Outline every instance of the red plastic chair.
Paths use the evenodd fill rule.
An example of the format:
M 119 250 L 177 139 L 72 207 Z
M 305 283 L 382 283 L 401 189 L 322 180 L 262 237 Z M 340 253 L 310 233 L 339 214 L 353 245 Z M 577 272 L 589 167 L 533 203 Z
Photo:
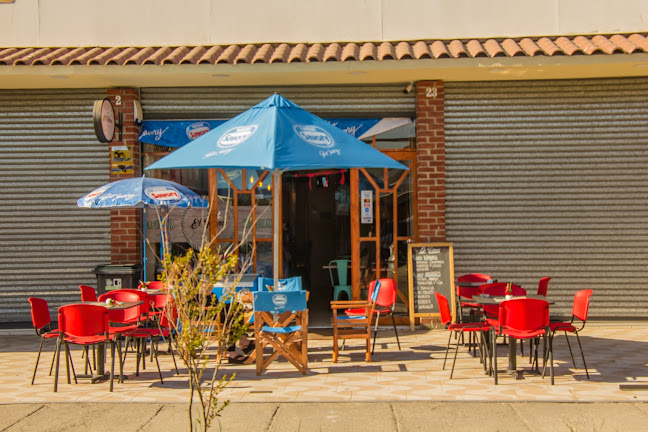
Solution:
M 496 282 L 498 283 L 485 284 L 478 287 L 480 295 L 488 295 L 492 297 L 498 297 L 505 296 L 506 294 L 507 283 L 503 282 Z M 485 317 L 485 321 L 489 323 L 494 327 L 498 327 L 499 305 L 482 305 L 482 309 Z M 511 286 L 511 295 L 516 296 L 526 296 L 526 290 L 517 285 L 513 284 Z
M 375 347 L 380 316 L 385 315 L 390 315 L 397 342 L 399 351 L 401 350 L 401 347 L 393 313 L 393 309 L 395 305 L 397 297 L 397 291 L 394 279 L 390 278 L 379 279 L 381 285 L 378 294 L 375 299 L 374 315 L 376 315 L 374 331 L 374 338 L 372 348 L 372 354 L 373 354 Z M 373 299 L 373 292 L 376 282 L 372 281 L 369 287 L 369 297 Z
M 593 292 L 591 289 L 587 289 L 576 292 L 573 305 L 571 322 L 553 322 L 548 325 L 551 331 L 551 340 L 553 340 L 555 333 L 559 331 L 564 332 L 568 345 L 571 358 L 575 369 L 576 366 L 572 350 L 567 334 L 568 332 L 576 334 L 587 378 L 590 379 L 582 347 L 579 336 L 579 332 L 583 330 L 587 321 L 590 299 Z M 576 327 L 576 323 L 580 322 L 580 327 Z
M 485 368 L 486 354 L 487 351 L 484 337 L 484 333 L 489 331 L 491 327 L 487 324 L 482 322 L 458 323 L 452 323 L 452 317 L 448 301 L 446 297 L 439 293 L 435 293 L 438 304 L 441 317 L 441 321 L 448 329 L 450 331 L 443 365 L 443 369 L 445 369 L 448 354 L 450 347 L 450 341 L 453 334 L 455 335 L 455 339 L 457 340 L 450 378 L 452 379 L 456 361 L 459 345 L 458 335 L 468 332 L 479 332 L 480 336 L 480 340 L 479 344 L 480 348 L 480 356 Z
M 548 296 L 547 295 L 549 282 L 551 278 L 549 277 L 544 277 L 540 279 L 538 287 L 537 295 L 541 295 L 544 297 Z
M 145 302 L 141 306 L 125 309 L 109 309 L 110 318 L 110 322 L 114 323 L 135 325 L 136 327 L 139 324 L 141 316 L 148 312 L 148 296 L 143 292 L 133 289 L 123 289 L 121 290 L 113 290 L 99 296 L 98 301 L 104 303 L 107 299 L 111 299 L 122 302 L 134 302 L 141 301 Z
M 81 300 L 84 301 L 97 301 L 97 298 L 95 288 L 90 286 L 83 285 L 79 285 L 79 287 L 81 291 Z
M 121 346 L 116 344 L 115 340 L 114 336 L 109 333 L 109 318 L 108 311 L 106 307 L 87 304 L 74 304 L 60 307 L 58 313 L 58 321 L 60 334 L 56 354 L 56 362 L 54 392 L 56 392 L 58 387 L 58 382 L 59 362 L 61 346 L 63 344 L 69 357 L 69 344 L 79 345 L 84 347 L 109 344 L 111 349 L 110 391 L 113 391 L 114 370 L 115 362 L 115 349 L 116 345 L 121 359 Z M 122 372 L 120 363 L 120 377 Z M 70 382 L 68 369 L 68 383 Z
M 34 382 L 44 341 L 56 339 L 59 337 L 59 330 L 51 327 L 51 318 L 47 301 L 43 299 L 34 297 L 28 297 L 31 307 L 31 313 L 32 321 L 36 334 L 40 339 L 40 344 L 31 383 L 33 386 Z M 54 354 L 51 364 L 49 372 L 51 376 L 55 358 Z
M 470 301 L 474 295 L 479 294 L 479 285 L 492 283 L 494 279 L 490 275 L 475 273 L 467 274 L 458 277 L 456 286 L 457 296 L 456 295 L 458 309 L 460 317 L 463 321 L 463 309 L 468 308 L 474 312 L 478 310 L 480 306 L 476 303 Z
M 498 384 L 497 363 L 497 346 L 495 342 L 496 336 L 505 336 L 519 340 L 530 339 L 534 339 L 543 336 L 546 348 L 547 343 L 547 339 L 550 334 L 549 323 L 549 304 L 546 300 L 534 299 L 516 299 L 502 302 L 499 306 L 499 327 L 493 328 L 491 344 L 493 351 L 492 355 L 493 361 L 493 372 L 495 384 Z M 545 352 L 549 354 L 550 362 L 551 384 L 554 384 L 553 361 L 553 354 L 551 342 L 551 338 L 549 338 L 549 345 Z M 545 369 L 547 356 L 543 355 L 544 364 L 543 373 Z M 536 352 L 536 366 L 537 364 L 537 350 Z

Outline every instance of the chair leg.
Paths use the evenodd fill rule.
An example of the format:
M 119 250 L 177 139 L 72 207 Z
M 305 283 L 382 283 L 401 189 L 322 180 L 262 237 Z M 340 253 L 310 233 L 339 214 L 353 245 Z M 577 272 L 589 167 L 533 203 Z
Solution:
M 390 310 L 390 314 L 392 321 L 392 322 L 396 337 L 399 350 L 400 351 L 401 351 L 401 347 L 396 326 L 394 317 L 392 312 Z
M 553 338 L 550 337 L 548 341 L 549 346 L 548 348 L 550 363 L 550 369 L 551 385 L 554 385 L 554 377 L 553 356 Z M 546 334 L 545 336 L 545 340 L 547 338 Z
M 70 384 L 71 384 L 70 373 L 70 367 L 69 362 L 70 356 L 69 347 L 67 343 L 65 343 L 66 361 L 66 369 L 67 383 Z
M 115 359 L 115 342 L 111 340 L 110 344 L 111 354 L 111 362 L 110 379 L 110 383 L 109 392 L 113 392 L 114 375 Z
M 33 373 L 31 384 L 32 386 L 34 383 L 34 382 L 39 361 L 43 344 L 44 340 L 44 338 L 41 338 L 41 340 L 37 357 Z
M 376 319 L 376 322 L 374 328 L 374 333 L 373 344 L 371 350 L 371 354 L 373 354 L 375 349 L 375 345 L 377 336 L 378 326 L 379 322 L 380 314 L 378 314 L 375 319 Z
M 452 379 L 456 361 L 457 356 L 458 352 L 459 344 L 459 340 L 460 339 L 456 338 L 456 346 L 455 351 L 452 368 L 451 370 L 450 379 Z
M 497 363 L 497 351 L 496 336 L 495 331 L 491 331 L 492 334 L 491 339 L 492 341 L 491 346 L 493 361 L 493 368 L 494 384 L 496 385 L 498 384 Z
M 54 387 L 54 392 L 57 392 L 58 382 L 59 371 L 60 357 L 60 352 L 61 338 L 57 339 L 57 340 L 55 352 L 56 364 L 55 370 Z
M 168 350 L 171 354 L 174 365 L 176 372 L 177 375 L 179 375 L 179 371 L 177 365 L 174 353 L 172 346 L 172 342 L 171 339 L 172 335 L 170 333 L 168 343 L 169 343 Z
M 158 352 L 159 336 L 155 342 L 151 339 L 151 350 L 154 354 L 154 356 L 158 371 L 161 383 L 162 384 L 164 384 L 162 376 L 158 358 Z
M 585 369 L 587 378 L 590 379 L 587 366 L 586 363 L 584 354 L 578 332 L 575 332 L 576 335 L 580 350 L 581 350 L 581 354 Z
M 566 331 L 563 333 L 565 334 L 565 338 L 567 342 L 568 347 L 574 368 L 577 368 L 573 354 L 570 342 Z
M 445 354 L 444 361 L 442 369 L 445 370 L 445 367 L 447 359 L 450 343 L 451 338 L 453 333 L 450 329 L 449 332 L 449 334 L 448 341 Z

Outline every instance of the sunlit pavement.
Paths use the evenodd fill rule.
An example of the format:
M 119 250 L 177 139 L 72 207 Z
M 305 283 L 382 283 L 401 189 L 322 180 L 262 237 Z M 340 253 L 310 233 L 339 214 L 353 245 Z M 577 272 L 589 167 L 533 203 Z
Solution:
M 472 357 L 464 346 L 460 348 L 453 379 L 449 379 L 451 358 L 444 371 L 442 367 L 448 333 L 443 329 L 409 331 L 406 327 L 399 328 L 402 350 L 398 350 L 392 328 L 380 329 L 372 363 L 364 363 L 364 352 L 359 341 L 349 341 L 337 364 L 332 363 L 332 338 L 323 331 L 312 330 L 309 340 L 309 372 L 305 377 L 284 360 L 275 361 L 263 376 L 256 376 L 254 365 L 223 364 L 221 373 L 236 374 L 235 379 L 220 396 L 221 400 L 236 402 L 350 402 L 445 401 L 502 401 L 601 402 L 648 401 L 648 370 L 646 356 L 648 345 L 648 322 L 589 322 L 581 337 L 591 379 L 586 379 L 575 338 L 571 339 L 578 368 L 573 367 L 564 336 L 557 336 L 555 343 L 555 385 L 551 385 L 548 377 L 524 373 L 521 380 L 501 372 L 499 385 L 494 385 L 492 377 L 485 375 L 478 357 Z M 32 332 L 3 330 L 0 334 L 0 403 L 105 402 L 186 403 L 189 394 L 186 370 L 178 358 L 180 375 L 176 375 L 170 354 L 160 355 L 164 384 L 160 382 L 155 364 L 148 363 L 138 377 L 134 373 L 134 356 L 130 355 L 124 368 L 128 378 L 124 383 L 115 383 L 114 391 L 110 394 L 107 381 L 92 384 L 86 379 L 80 379 L 78 384 L 66 384 L 65 363 L 62 356 L 58 393 L 53 393 L 53 377 L 47 375 L 55 343 L 46 343 L 34 385 L 29 385 L 40 340 Z M 525 356 L 518 354 L 518 368 L 530 370 L 528 359 L 528 344 L 524 344 Z M 73 356 L 76 373 L 82 373 L 83 363 L 80 350 L 74 350 Z M 503 345 L 499 350 L 499 366 L 504 368 L 508 351 Z

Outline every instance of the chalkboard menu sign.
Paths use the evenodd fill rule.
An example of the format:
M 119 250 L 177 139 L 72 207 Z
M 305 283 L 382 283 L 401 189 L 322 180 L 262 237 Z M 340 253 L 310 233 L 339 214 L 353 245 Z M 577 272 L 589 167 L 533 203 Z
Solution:
M 453 250 L 452 243 L 410 243 L 408 247 L 409 291 L 409 305 L 410 325 L 413 331 L 415 317 L 436 317 L 440 315 L 435 295 L 435 291 L 446 296 L 451 307 L 453 316 L 455 303 L 454 272 Z

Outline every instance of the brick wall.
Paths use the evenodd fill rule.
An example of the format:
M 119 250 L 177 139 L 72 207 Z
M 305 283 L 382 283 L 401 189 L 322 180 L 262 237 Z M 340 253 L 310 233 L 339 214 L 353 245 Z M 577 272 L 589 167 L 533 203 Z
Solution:
M 111 214 L 111 264 L 128 264 L 141 263 L 142 247 L 142 211 L 138 209 L 112 209 Z M 111 163 L 110 181 L 141 176 L 140 149 L 138 140 L 139 132 L 139 127 L 134 124 L 134 100 L 139 100 L 139 92 L 135 89 L 112 89 L 107 92 L 114 106 L 116 122 L 120 120 L 118 115 L 122 114 L 122 134 L 120 138 L 116 133 L 114 140 L 107 145 L 111 148 L 117 146 L 125 146 L 129 148 L 132 156 L 133 168 L 133 173 L 125 173 L 114 170 Z
M 445 241 L 446 236 L 445 221 L 445 148 L 444 113 L 444 86 L 442 81 L 423 81 L 416 84 L 416 128 L 418 184 L 418 234 L 420 242 Z

